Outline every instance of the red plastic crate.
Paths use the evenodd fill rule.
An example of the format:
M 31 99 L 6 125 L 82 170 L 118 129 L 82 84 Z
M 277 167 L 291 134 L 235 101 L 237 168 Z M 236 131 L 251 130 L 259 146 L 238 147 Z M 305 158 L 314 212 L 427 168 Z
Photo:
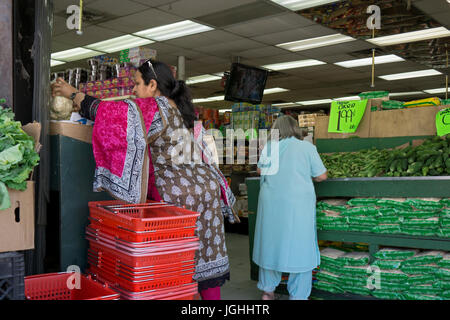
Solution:
M 162 276 L 174 276 L 181 275 L 188 272 L 195 272 L 195 265 L 188 266 L 184 267 L 173 268 L 169 270 L 165 269 L 158 269 L 148 272 L 142 272 L 136 273 L 119 267 L 115 264 L 105 260 L 96 263 L 94 258 L 88 256 L 88 262 L 90 266 L 93 266 L 99 269 L 106 269 L 115 274 L 123 277 L 127 279 L 132 281 L 143 280 L 148 280 L 156 278 Z
M 114 228 L 119 227 L 125 230 L 132 231 L 143 231 L 147 232 L 158 231 L 166 229 L 182 228 L 187 227 L 196 227 L 196 223 L 197 219 L 200 214 L 189 210 L 171 205 L 161 202 L 156 202 L 141 204 L 132 204 L 126 205 L 121 201 L 114 202 L 112 201 L 100 201 L 96 202 L 89 202 L 90 217 L 96 219 L 97 223 L 105 225 Z
M 194 272 L 189 273 L 182 275 L 167 277 L 161 277 L 151 280 L 130 281 L 121 276 L 116 275 L 104 268 L 97 268 L 91 265 L 88 269 L 88 272 L 94 275 L 103 279 L 113 287 L 119 287 L 129 291 L 136 292 L 148 291 L 150 290 L 164 288 L 181 285 L 193 282 L 192 276 L 194 275 Z
M 106 254 L 115 257 L 116 261 L 117 261 L 131 267 L 136 268 L 154 266 L 173 263 L 177 263 L 194 260 L 197 248 L 189 248 L 176 250 L 164 251 L 151 254 L 128 254 L 111 247 L 99 244 L 95 241 L 89 241 L 91 249 L 101 254 L 105 253 Z
M 119 227 L 110 227 L 106 225 L 101 224 L 89 217 L 91 221 L 90 225 L 88 227 L 92 229 L 96 233 L 102 233 L 110 235 L 115 237 L 115 238 L 130 242 L 158 242 L 163 241 L 178 240 L 184 238 L 194 238 L 195 236 L 196 227 L 189 227 L 169 229 L 165 229 L 160 231 L 152 232 L 135 232 L 126 230 Z
M 120 273 L 134 277 L 150 276 L 159 274 L 163 274 L 174 273 L 185 270 L 195 270 L 195 262 L 193 261 L 186 263 L 164 265 L 156 267 L 152 267 L 151 269 L 140 269 L 130 268 L 121 264 L 117 262 L 111 257 L 103 256 L 100 257 L 92 253 L 88 252 L 88 262 L 93 265 L 97 267 L 104 265 L 115 271 L 116 275 Z
M 187 239 L 183 239 L 174 241 L 159 243 L 132 243 L 123 241 L 107 235 L 92 235 L 89 231 L 86 234 L 86 239 L 89 241 L 97 242 L 98 244 L 118 250 L 126 254 L 155 254 L 159 252 L 165 252 L 174 250 L 187 249 L 197 249 L 199 246 L 199 238 Z
M 68 278 L 74 275 L 74 273 L 49 273 L 47 274 L 43 274 L 25 277 L 25 296 L 27 300 L 116 300 L 120 298 L 119 294 L 106 285 L 103 285 L 93 280 L 90 276 L 80 275 L 80 289 L 69 289 L 67 283 Z
M 121 296 L 121 299 L 128 300 L 193 300 L 198 293 L 198 287 L 196 282 L 193 283 L 165 289 L 154 290 L 147 292 L 142 292 L 136 293 L 127 291 L 119 288 L 117 289 Z

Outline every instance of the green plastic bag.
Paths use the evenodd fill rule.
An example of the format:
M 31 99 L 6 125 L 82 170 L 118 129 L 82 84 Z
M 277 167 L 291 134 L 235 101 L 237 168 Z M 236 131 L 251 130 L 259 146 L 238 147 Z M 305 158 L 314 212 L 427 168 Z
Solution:
M 389 96 L 389 92 L 387 91 L 370 91 L 366 92 L 361 92 L 358 96 L 362 99 L 376 99 L 387 98 L 387 100 Z
M 433 286 L 440 289 L 445 291 L 450 290 L 450 281 L 437 280 L 433 282 Z
M 433 264 L 437 264 L 441 259 L 442 261 L 444 254 L 445 256 L 445 252 L 441 251 L 424 251 L 414 255 L 414 256 L 407 259 L 402 263 L 402 266 L 422 265 Z
M 441 295 L 441 297 L 447 300 L 449 300 L 450 298 L 450 290 L 446 290 L 448 291 L 444 291 Z
M 402 223 L 402 227 L 411 228 L 425 228 L 429 229 L 433 228 L 434 229 L 438 229 L 439 225 L 439 218 L 437 217 L 430 217 L 432 218 L 422 219 L 414 219 L 406 218 Z
M 374 253 L 374 257 L 378 259 L 389 260 L 401 260 L 406 259 L 413 256 L 420 251 L 413 249 L 406 249 L 388 248 L 384 248 Z
M 404 102 L 400 101 L 392 100 L 388 100 L 386 101 L 382 101 L 382 109 L 385 110 L 403 109 L 404 107 Z
M 318 224 L 323 224 L 346 223 L 346 219 L 345 217 L 335 216 L 326 215 L 324 216 L 318 216 L 316 220 Z
M 410 293 L 407 292 L 403 294 L 407 300 L 442 300 L 442 298 L 438 296 L 434 296 L 419 294 Z
M 320 269 L 321 271 L 325 271 L 330 273 L 335 274 L 341 275 L 342 273 L 341 268 L 343 267 L 341 266 L 337 266 L 330 264 L 325 264 L 321 262 Z
M 348 229 L 348 225 L 343 223 L 337 223 L 335 224 L 323 224 L 322 227 L 323 230 L 336 231 L 347 231 Z
M 370 266 L 366 265 L 367 266 L 344 266 L 342 269 L 342 273 L 348 276 L 356 276 L 363 277 L 368 275 L 368 273 Z
M 426 265 L 422 265 L 414 266 L 416 265 L 405 266 L 401 265 L 401 270 L 407 274 L 436 274 L 439 269 L 437 265 L 438 264 L 430 264 Z
M 343 285 L 344 284 L 355 286 L 366 286 L 368 283 L 368 276 L 360 276 L 344 274 L 340 276 L 340 281 Z
M 380 275 L 379 273 L 380 278 L 380 282 L 395 283 L 406 283 L 408 279 L 408 275 L 402 271 L 400 270 L 381 270 Z
M 401 229 L 400 225 L 396 224 L 381 224 L 374 227 L 373 226 L 372 232 L 376 233 L 387 234 L 396 234 L 401 233 Z
M 400 216 L 396 216 L 392 215 L 393 216 L 387 216 L 381 215 L 376 218 L 378 224 L 399 224 L 403 222 L 404 218 Z
M 367 206 L 376 205 L 376 202 L 379 200 L 376 198 L 354 198 L 352 199 L 351 199 L 346 203 L 350 206 Z
M 348 231 L 359 232 L 364 232 L 368 233 L 372 232 L 373 227 L 372 226 L 356 225 L 350 225 L 349 223 L 348 230 Z
M 341 287 L 345 292 L 354 294 L 366 296 L 370 296 L 372 290 L 366 287 L 354 286 L 355 285 L 342 284 Z
M 440 269 L 436 270 L 436 275 L 438 279 L 445 281 L 450 281 L 450 269 L 444 268 L 438 268 Z
M 444 216 L 443 218 L 441 215 L 439 223 L 442 228 L 450 228 L 450 217 Z
M 434 296 L 435 295 L 439 296 L 442 292 L 442 289 L 433 287 L 432 284 L 426 284 L 422 285 L 418 285 L 412 286 L 408 289 L 407 293 L 426 295 L 430 295 Z
M 386 291 L 397 292 L 402 292 L 408 290 L 410 286 L 410 284 L 406 282 L 401 283 L 399 282 L 393 282 L 381 281 L 379 285 L 379 288 L 375 288 L 377 289 Z
M 399 210 L 397 213 L 397 214 L 405 219 L 425 219 L 432 218 L 438 215 L 437 214 L 437 213 L 433 211 L 417 211 Z
M 404 234 L 408 235 L 417 236 L 432 237 L 436 235 L 438 231 L 438 229 L 429 228 L 427 229 L 417 228 L 413 228 L 401 226 L 401 233 Z
M 338 260 L 339 257 L 343 256 L 346 252 L 344 251 L 332 248 L 327 248 L 320 250 L 320 257 L 323 264 L 330 264 L 334 266 L 344 266 L 343 262 Z
M 437 236 L 441 238 L 450 238 L 450 228 L 439 228 L 436 233 Z
M 377 225 L 378 223 L 375 217 L 361 216 L 347 216 L 349 217 L 346 217 L 348 225 L 368 226 L 373 227 Z
M 396 270 L 400 269 L 401 265 L 404 260 L 385 260 L 377 259 L 370 265 L 378 267 L 383 270 Z
M 437 201 L 430 201 L 419 199 L 407 199 L 405 202 L 413 207 L 418 210 L 439 210 L 443 209 L 444 205 L 441 202 Z
M 313 285 L 316 289 L 325 291 L 333 293 L 344 293 L 344 290 L 339 286 L 335 284 L 324 281 L 318 281 L 313 284 Z
M 349 252 L 339 257 L 337 260 L 342 262 L 344 265 L 349 266 L 367 266 L 369 262 L 370 257 L 369 253 L 361 252 Z
M 437 282 L 436 279 L 435 275 L 431 274 L 416 274 L 412 275 L 409 275 L 408 282 L 410 285 L 414 285 L 433 284 Z
M 342 281 L 340 281 L 340 276 L 337 274 L 331 273 L 327 271 L 322 270 L 318 272 L 315 276 L 319 281 L 323 281 L 328 282 L 334 284 L 338 284 Z
M 446 207 L 450 208 L 450 198 L 444 198 L 440 200 L 440 203 L 444 205 Z
M 442 259 L 438 262 L 437 263 L 438 266 L 442 268 L 450 269 L 450 253 L 445 253 L 447 254 L 444 254 Z
M 397 209 L 402 210 L 412 210 L 412 207 L 408 204 L 404 202 L 394 200 L 386 199 L 379 199 L 376 204 L 377 206 L 384 207 L 388 207 Z
M 382 290 L 375 290 L 371 292 L 372 296 L 373 296 L 379 299 L 388 300 L 405 300 L 405 296 L 401 293 Z
M 375 207 L 352 207 L 342 212 L 343 217 L 344 216 L 374 216 L 378 215 L 378 209 Z
M 378 214 L 377 218 L 380 217 L 397 216 L 398 209 L 390 207 L 379 207 L 378 210 Z

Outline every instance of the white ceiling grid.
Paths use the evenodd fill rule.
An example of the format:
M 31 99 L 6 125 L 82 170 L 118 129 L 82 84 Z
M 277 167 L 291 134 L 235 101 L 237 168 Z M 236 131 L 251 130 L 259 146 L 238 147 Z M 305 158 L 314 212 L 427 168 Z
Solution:
M 187 19 L 213 27 L 215 30 L 147 45 L 158 51 L 158 59 L 173 65 L 177 65 L 177 57 L 181 55 L 186 57 L 186 77 L 229 71 L 230 63 L 239 57 L 239 62 L 255 66 L 308 59 L 316 59 L 328 63 L 319 66 L 282 70 L 269 77 L 266 88 L 278 87 L 290 89 L 290 91 L 265 96 L 262 103 L 291 102 L 348 96 L 362 91 L 387 90 L 394 92 L 420 91 L 444 86 L 445 79 L 441 76 L 393 81 L 387 81 L 375 78 L 376 88 L 370 88 L 371 66 L 346 69 L 333 63 L 362 57 L 360 53 L 355 56 L 354 52 L 366 52 L 369 58 L 372 44 L 362 40 L 358 40 L 340 44 L 297 52 L 292 52 L 275 46 L 282 43 L 336 34 L 336 31 L 320 25 L 268 0 L 84 0 L 84 11 L 102 16 L 98 21 L 85 22 L 83 26 L 83 35 L 79 36 L 65 27 L 65 9 L 71 4 L 78 4 L 78 0 L 54 0 L 55 11 L 52 52 L 56 52 L 87 45 L 97 42 L 155 27 L 182 21 Z M 450 23 L 450 4 L 437 0 L 413 0 L 413 5 L 428 14 L 444 25 Z M 376 76 L 427 69 L 426 67 L 410 61 L 405 61 L 375 66 Z M 216 95 L 223 95 L 223 89 L 218 80 L 196 84 L 192 86 L 194 98 L 204 98 Z M 230 108 L 231 102 L 220 101 L 204 103 L 208 107 Z M 55 70 L 63 70 L 81 65 L 85 62 L 79 61 L 55 67 Z

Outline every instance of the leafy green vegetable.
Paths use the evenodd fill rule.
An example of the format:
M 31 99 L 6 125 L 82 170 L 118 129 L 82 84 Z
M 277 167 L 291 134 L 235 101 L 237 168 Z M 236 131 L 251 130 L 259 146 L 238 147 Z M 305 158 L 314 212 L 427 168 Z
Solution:
M 4 108 L 0 107 L 0 210 L 6 209 L 10 207 L 9 199 L 9 195 L 6 187 L 22 191 L 26 189 L 26 181 L 35 166 L 38 165 L 40 159 L 35 149 L 35 143 L 33 138 L 23 131 L 20 121 L 14 121 L 14 114 L 10 108 Z

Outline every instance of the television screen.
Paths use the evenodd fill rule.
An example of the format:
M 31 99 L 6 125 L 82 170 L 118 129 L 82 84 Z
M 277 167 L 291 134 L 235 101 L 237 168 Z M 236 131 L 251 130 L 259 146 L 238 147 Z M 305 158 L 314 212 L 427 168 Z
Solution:
M 230 72 L 225 91 L 225 100 L 239 102 L 247 102 L 255 104 L 259 104 L 262 100 L 268 74 L 267 70 L 257 68 L 237 63 L 233 63 Z

